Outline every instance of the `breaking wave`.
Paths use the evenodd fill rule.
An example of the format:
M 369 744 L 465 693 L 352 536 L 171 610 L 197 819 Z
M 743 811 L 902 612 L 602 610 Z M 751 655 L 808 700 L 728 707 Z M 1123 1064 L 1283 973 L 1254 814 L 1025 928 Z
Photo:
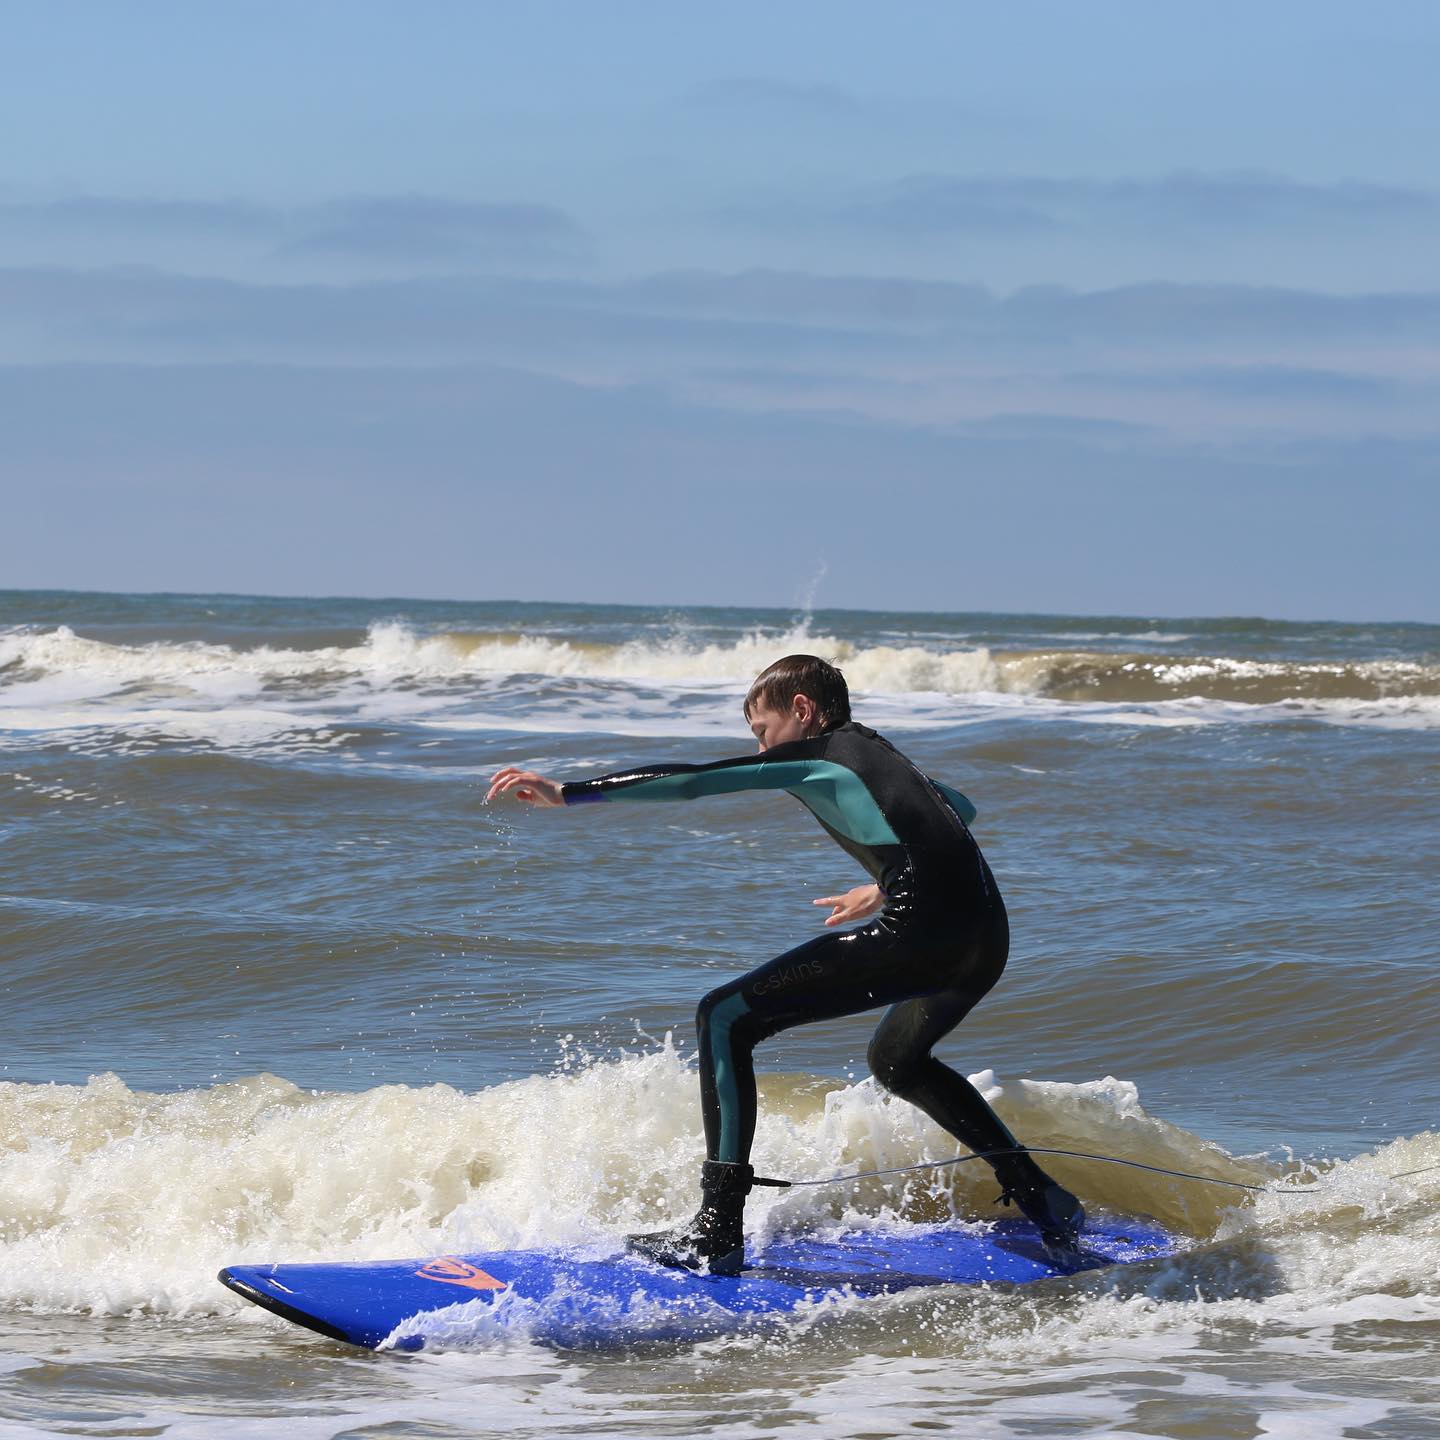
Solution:
M 269 691 L 407 688 L 529 676 L 685 687 L 742 687 L 770 661 L 797 650 L 819 653 L 842 666 L 854 690 L 876 694 L 1034 697 L 1064 702 L 1145 703 L 1195 699 L 1254 705 L 1440 701 L 1440 665 L 1400 659 L 1325 661 L 1059 649 L 1028 650 L 858 643 L 797 626 L 783 632 L 752 631 L 731 639 L 704 641 L 683 632 L 612 643 L 514 631 L 420 633 L 402 622 L 375 623 L 355 644 L 292 648 L 164 641 L 132 646 L 83 637 L 67 627 L 0 632 L 0 679 L 12 697 L 23 701 L 27 689 L 42 687 L 47 699 L 84 700 L 120 694 L 187 693 L 222 702 Z
M 546 1246 L 591 1245 L 689 1213 L 700 1148 L 695 1071 L 667 1043 L 468 1093 L 445 1086 L 384 1085 L 355 1094 L 306 1091 L 270 1074 L 168 1095 L 134 1091 L 112 1074 L 78 1085 L 0 1083 L 0 1299 L 33 1309 L 108 1314 L 238 1314 L 267 1323 L 214 1281 L 219 1266 L 242 1262 L 375 1259 Z M 1266 1246 L 1266 1266 L 1284 1272 L 1284 1287 L 1336 1305 L 1361 1294 L 1418 1295 L 1440 1260 L 1431 1214 L 1440 1189 L 1440 1170 L 1400 1180 L 1386 1176 L 1440 1162 L 1440 1135 L 1420 1134 L 1351 1160 L 1315 1167 L 1235 1155 L 1145 1110 L 1134 1085 L 1111 1078 L 1080 1084 L 1023 1081 L 1002 1086 L 987 1071 L 973 1077 L 1005 1120 L 1035 1145 L 1059 1145 L 1247 1183 L 1319 1182 L 1315 1193 L 1266 1193 L 1253 1202 L 1242 1192 L 1116 1166 L 1058 1158 L 1050 1167 L 1095 1210 L 1153 1217 L 1188 1238 L 1198 1256 L 1226 1246 L 1229 1264 L 1246 1263 L 1244 1246 Z M 765 1173 L 802 1177 L 918 1163 L 952 1156 L 956 1144 L 922 1115 L 866 1082 L 853 1085 L 808 1075 L 762 1076 L 762 1121 L 755 1162 Z M 861 1228 L 997 1214 L 989 1173 L 976 1164 L 817 1189 L 755 1193 L 747 1216 L 751 1235 L 838 1223 Z

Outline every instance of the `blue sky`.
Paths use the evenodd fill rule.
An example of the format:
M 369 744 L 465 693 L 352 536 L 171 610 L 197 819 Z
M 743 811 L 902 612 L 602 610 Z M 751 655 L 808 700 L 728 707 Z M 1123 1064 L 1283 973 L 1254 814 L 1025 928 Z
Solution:
M 1440 9 L 1428 4 L 787 4 L 84 4 L 7 4 L 0 86 L 0 379 L 0 586 L 792 604 L 823 565 L 822 604 L 878 607 L 1440 619 L 1432 541 L 1440 525 Z

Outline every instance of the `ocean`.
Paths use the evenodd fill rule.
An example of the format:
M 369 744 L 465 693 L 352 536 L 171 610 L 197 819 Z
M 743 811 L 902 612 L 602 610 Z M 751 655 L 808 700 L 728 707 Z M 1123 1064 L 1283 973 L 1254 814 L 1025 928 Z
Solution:
M 1440 1139 L 1434 1071 L 1440 1022 L 1440 626 L 1121 616 L 937 614 L 0 591 L 0 1434 L 343 1437 L 906 1436 L 1440 1436 Z M 701 1149 L 692 1013 L 704 991 L 816 932 L 815 900 L 865 879 L 795 802 L 776 793 L 550 812 L 483 800 L 488 775 L 507 762 L 574 779 L 645 761 L 709 760 L 752 750 L 739 702 L 758 668 L 793 650 L 834 658 L 850 679 L 856 715 L 978 805 L 974 826 L 1012 914 L 1012 960 L 999 986 L 938 1052 L 974 1078 L 1022 1140 L 1279 1188 L 1261 1195 L 1090 1161 L 1057 1159 L 1052 1170 L 1094 1210 L 1154 1217 L 1185 1237 L 1179 1258 L 1015 1290 L 949 1289 L 830 1301 L 788 1321 L 742 1324 L 701 1337 L 572 1350 L 516 1324 L 417 1355 L 353 1352 L 247 1306 L 214 1279 L 232 1262 L 381 1258 L 602 1242 L 691 1213 Z M 763 1045 L 757 1167 L 790 1178 L 945 1159 L 955 1142 L 866 1078 L 870 1015 L 791 1031 Z M 753 1195 L 750 1234 L 997 1216 L 994 1183 L 963 1165 L 843 1187 Z

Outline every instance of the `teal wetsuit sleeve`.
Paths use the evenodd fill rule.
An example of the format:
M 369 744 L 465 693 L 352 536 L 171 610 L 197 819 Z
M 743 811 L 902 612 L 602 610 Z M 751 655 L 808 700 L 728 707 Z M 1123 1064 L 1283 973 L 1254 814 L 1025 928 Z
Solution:
M 968 827 L 972 824 L 978 812 L 975 806 L 967 797 L 950 787 L 932 779 L 929 781 L 940 793 L 950 807 Z
M 804 782 L 819 763 L 802 741 L 755 755 L 724 760 L 703 765 L 675 764 L 653 765 L 563 785 L 562 796 L 567 805 L 596 801 L 619 800 L 668 801 L 762 789 L 789 789 Z

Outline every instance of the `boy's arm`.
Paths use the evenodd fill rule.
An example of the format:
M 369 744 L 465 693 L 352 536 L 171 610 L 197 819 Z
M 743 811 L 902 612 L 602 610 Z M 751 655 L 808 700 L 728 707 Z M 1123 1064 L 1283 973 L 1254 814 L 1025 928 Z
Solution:
M 596 801 L 625 800 L 669 801 L 758 789 L 789 789 L 802 783 L 812 771 L 818 757 L 814 743 L 802 740 L 775 747 L 759 754 L 703 764 L 664 764 L 648 765 L 587 780 L 567 783 L 560 788 L 565 805 Z
M 931 778 L 930 782 L 967 827 L 972 824 L 978 812 L 975 806 L 961 793 Z

